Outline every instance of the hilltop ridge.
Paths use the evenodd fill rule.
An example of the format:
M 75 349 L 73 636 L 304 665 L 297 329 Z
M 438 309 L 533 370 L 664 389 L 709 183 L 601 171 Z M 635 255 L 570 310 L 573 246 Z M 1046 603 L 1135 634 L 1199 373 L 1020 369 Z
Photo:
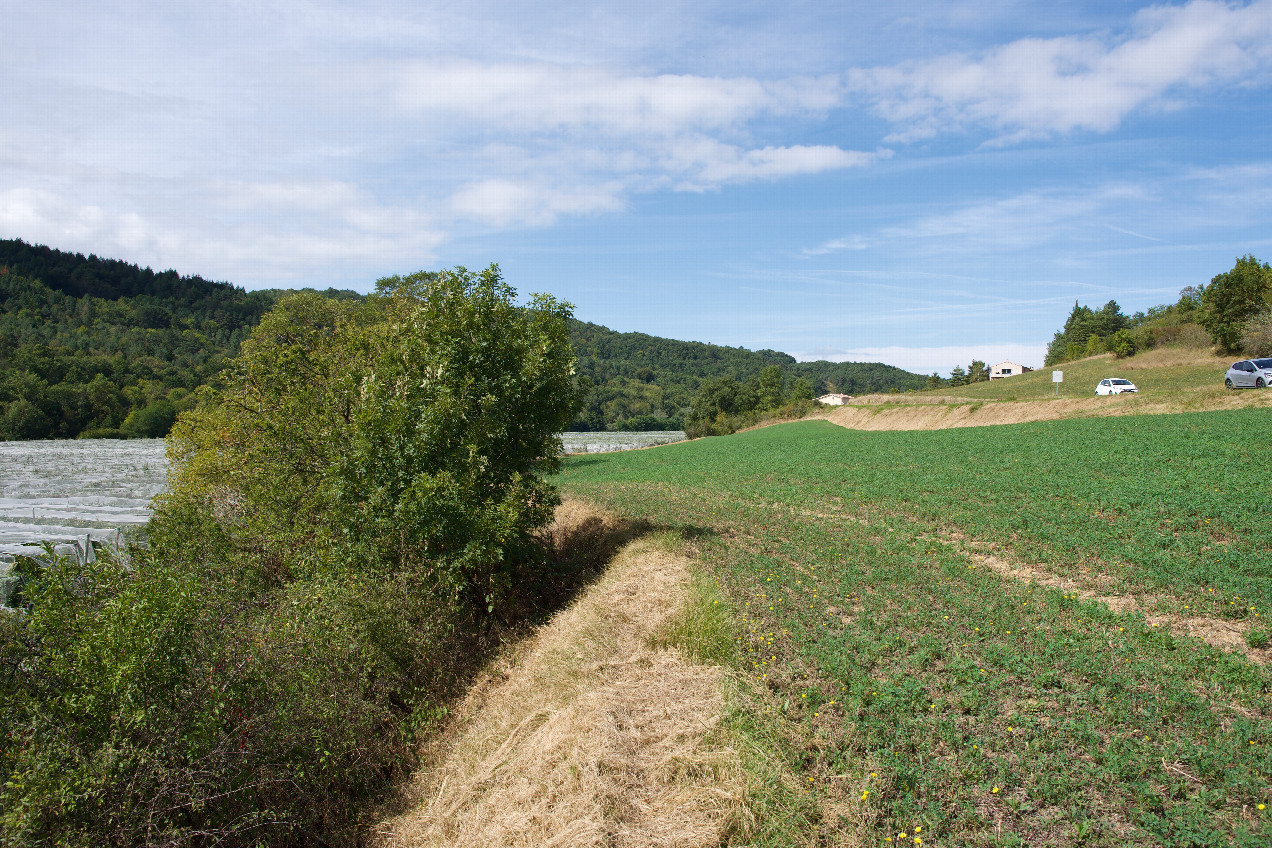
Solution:
M 171 270 L 157 272 L 134 264 L 7 239 L 0 241 L 0 440 L 165 435 L 176 415 L 190 403 L 190 392 L 212 379 L 267 312 L 290 290 L 245 290 L 237 286 Z M 681 430 L 701 380 L 728 376 L 743 383 L 775 364 L 790 382 L 804 376 L 817 391 L 869 392 L 918 388 L 922 377 L 879 363 L 798 362 L 785 353 L 662 338 L 641 333 L 619 332 L 586 321 L 570 320 L 570 339 L 578 357 L 577 373 L 586 390 L 584 407 L 571 426 L 577 430 Z M 362 298 L 354 291 L 327 289 L 317 293 L 332 299 Z

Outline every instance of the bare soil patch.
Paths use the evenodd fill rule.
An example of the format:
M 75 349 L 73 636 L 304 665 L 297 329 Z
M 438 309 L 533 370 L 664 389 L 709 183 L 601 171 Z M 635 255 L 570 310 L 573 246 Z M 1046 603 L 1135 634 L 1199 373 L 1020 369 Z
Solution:
M 1154 613 L 1148 609 L 1154 599 L 1146 596 L 1104 594 L 1090 584 L 1054 574 L 1039 564 L 1028 565 L 1011 562 L 995 553 L 979 551 L 961 534 L 944 534 L 941 539 L 959 548 L 968 557 L 1001 575 L 1015 580 L 1026 581 L 1074 595 L 1084 600 L 1103 603 L 1116 613 L 1142 611 L 1148 624 L 1164 628 L 1174 635 L 1195 637 L 1221 650 L 1242 653 L 1261 665 L 1272 665 L 1272 649 L 1251 648 L 1245 637 L 1252 625 L 1247 621 L 1195 616 L 1186 616 Z
M 638 539 L 622 549 L 604 575 L 568 608 L 496 663 L 460 706 L 446 738 L 424 754 L 424 763 L 408 790 L 410 809 L 376 827 L 379 846 L 704 846 L 719 845 L 743 813 L 746 782 L 738 755 L 723 744 L 718 728 L 724 709 L 722 669 L 694 664 L 675 648 L 653 648 L 652 641 L 684 602 L 690 576 L 688 561 L 663 549 L 649 539 Z M 569 525 L 611 524 L 621 537 L 621 522 L 575 503 L 564 505 L 555 533 L 563 539 Z
M 894 430 L 931 430 L 962 427 L 990 426 L 1059 419 L 1207 411 L 1272 405 L 1272 393 L 1234 393 L 1206 398 L 1204 402 L 1192 397 L 1165 398 L 1152 401 L 1134 396 L 1077 398 L 1025 401 L 998 401 L 935 397 L 903 402 L 892 396 L 857 399 L 865 402 L 812 413 L 809 418 L 826 420 L 849 429 L 877 431 Z

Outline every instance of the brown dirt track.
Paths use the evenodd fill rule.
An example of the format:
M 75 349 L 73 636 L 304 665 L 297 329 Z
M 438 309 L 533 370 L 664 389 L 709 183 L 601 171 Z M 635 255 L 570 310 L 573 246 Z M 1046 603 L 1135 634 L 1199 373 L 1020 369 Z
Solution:
M 928 430 L 1013 424 L 1046 420 L 1127 415 L 1164 414 L 1244 408 L 1252 406 L 1272 406 L 1272 391 L 1250 391 L 1206 397 L 1172 396 L 1156 399 L 1139 396 L 1066 398 L 1049 400 L 1011 401 L 980 400 L 943 396 L 900 397 L 893 395 L 872 395 L 855 398 L 851 404 L 836 408 L 828 408 L 813 414 L 808 418 L 826 420 L 849 429 L 878 431 L 887 430 Z

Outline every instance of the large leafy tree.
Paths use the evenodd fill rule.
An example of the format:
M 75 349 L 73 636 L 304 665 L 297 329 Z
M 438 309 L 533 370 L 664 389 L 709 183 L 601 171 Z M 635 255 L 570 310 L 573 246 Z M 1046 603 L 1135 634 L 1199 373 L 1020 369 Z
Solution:
M 268 548 L 290 568 L 308 573 L 314 565 L 381 569 L 426 560 L 449 594 L 492 607 L 510 587 L 509 566 L 530 530 L 549 521 L 556 499 L 544 476 L 557 468 L 560 433 L 579 409 L 566 322 L 571 308 L 546 295 L 536 296 L 528 308 L 519 307 L 495 265 L 477 275 L 464 269 L 383 279 L 367 302 L 338 301 L 307 293 L 284 298 L 255 331 L 218 389 L 205 389 L 199 406 L 173 432 L 173 500 L 197 498 L 215 512 L 234 514 L 226 525 L 240 544 Z
M 1237 260 L 1232 270 L 1213 276 L 1211 283 L 1202 290 L 1200 297 L 1201 304 L 1197 314 L 1198 323 L 1208 331 L 1216 345 L 1226 352 L 1238 352 L 1241 347 L 1241 337 L 1245 323 L 1272 303 L 1272 267 L 1249 254 Z
M 771 365 L 764 368 L 760 373 L 757 380 L 757 407 L 761 409 L 773 409 L 779 407 L 785 399 L 784 376 L 780 367 L 776 365 Z

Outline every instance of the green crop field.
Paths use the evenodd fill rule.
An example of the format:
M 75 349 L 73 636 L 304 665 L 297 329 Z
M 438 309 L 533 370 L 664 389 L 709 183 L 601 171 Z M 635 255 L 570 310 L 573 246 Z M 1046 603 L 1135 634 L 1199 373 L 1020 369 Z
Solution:
M 1236 627 L 1256 646 L 1268 637 L 1262 623 L 1272 592 L 1272 547 L 1267 530 L 1266 448 L 1272 443 L 1272 416 L 1262 409 L 1225 412 L 1091 419 L 927 432 L 854 432 L 823 422 L 803 422 L 639 452 L 570 458 L 557 481 L 567 493 L 680 532 L 731 604 L 738 633 L 733 663 L 763 689 L 773 720 L 796 728 L 803 742 L 787 754 L 807 795 L 801 818 L 767 830 L 766 844 L 967 845 L 1265 845 L 1272 841 L 1272 712 L 1272 675 L 1254 660 L 1170 631 L 1170 621 L 1211 621 Z M 986 568 L 983 553 L 1048 573 L 1095 594 L 1134 598 L 1137 611 L 1117 613 L 1085 592 L 1048 587 Z

